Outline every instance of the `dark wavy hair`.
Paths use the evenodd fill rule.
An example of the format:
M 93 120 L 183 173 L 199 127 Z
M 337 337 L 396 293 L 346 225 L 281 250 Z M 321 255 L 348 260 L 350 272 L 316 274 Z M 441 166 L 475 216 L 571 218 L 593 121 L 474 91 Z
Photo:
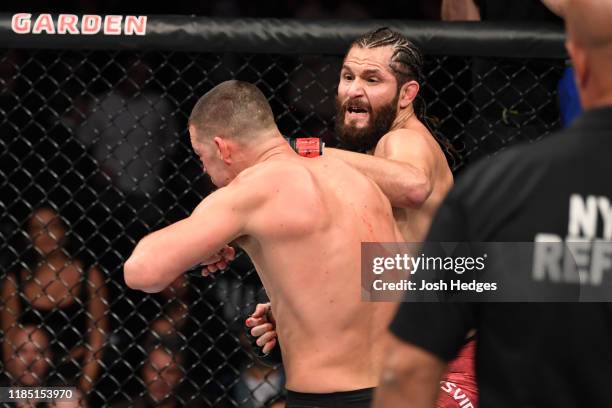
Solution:
M 350 48 L 356 47 L 365 48 L 391 47 L 393 51 L 389 64 L 391 70 L 396 78 L 398 91 L 406 83 L 413 80 L 422 86 L 425 78 L 423 72 L 424 59 L 420 50 L 417 46 L 401 33 L 394 31 L 387 27 L 382 27 L 366 33 L 359 37 L 352 43 Z M 426 105 L 424 100 L 420 94 L 413 101 L 414 112 L 417 118 L 422 121 L 443 149 L 449 160 L 454 163 L 458 157 L 457 152 L 448 139 L 435 130 L 434 119 L 427 117 L 426 112 Z
M 358 38 L 351 44 L 351 48 L 355 47 L 366 48 L 391 47 L 393 51 L 389 64 L 391 70 L 396 78 L 398 91 L 406 82 L 414 80 L 419 83 L 419 85 L 423 83 L 423 57 L 417 46 L 400 33 L 392 30 L 387 27 L 382 27 L 364 34 Z M 417 112 L 417 104 L 424 106 L 421 99 L 414 101 L 415 113 L 421 119 L 422 108 L 420 105 Z

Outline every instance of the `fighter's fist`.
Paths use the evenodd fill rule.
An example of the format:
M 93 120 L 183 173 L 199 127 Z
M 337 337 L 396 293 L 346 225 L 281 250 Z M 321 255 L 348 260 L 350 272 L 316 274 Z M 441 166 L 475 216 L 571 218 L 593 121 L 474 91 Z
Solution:
M 263 354 L 267 355 L 275 346 L 277 342 L 277 335 L 275 330 L 276 326 L 276 322 L 273 316 L 270 303 L 263 304 L 258 304 L 254 312 L 246 321 L 246 325 L 250 330 L 247 331 L 255 340 L 255 344 L 260 347 Z
M 235 249 L 232 247 L 227 245 L 215 254 L 201 262 L 203 266 L 202 273 L 203 276 L 207 276 L 212 273 L 227 268 L 228 263 L 235 258 Z

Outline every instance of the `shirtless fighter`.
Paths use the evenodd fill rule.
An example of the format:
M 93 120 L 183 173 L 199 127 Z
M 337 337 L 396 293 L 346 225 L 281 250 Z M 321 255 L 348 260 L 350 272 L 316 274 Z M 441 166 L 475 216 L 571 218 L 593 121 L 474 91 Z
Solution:
M 365 34 L 353 42 L 344 60 L 338 86 L 336 120 L 336 133 L 343 145 L 354 151 L 326 148 L 323 155 L 339 158 L 374 180 L 389 199 L 393 207 L 393 214 L 406 242 L 419 242 L 424 240 L 434 214 L 453 183 L 453 177 L 439 142 L 422 122 L 420 101 L 417 97 L 423 78 L 422 69 L 423 61 L 420 50 L 404 36 L 387 28 L 381 28 Z M 269 304 L 260 304 L 247 322 L 263 353 L 269 355 L 276 347 L 276 335 Z M 473 343 L 468 343 L 457 359 L 450 364 L 446 380 L 451 381 L 475 397 L 476 391 L 473 369 Z M 442 392 L 438 407 L 451 407 L 457 405 Z
M 387 28 L 382 28 L 365 34 L 353 42 L 343 62 L 336 101 L 336 133 L 343 145 L 353 151 L 325 148 L 323 156 L 338 157 L 375 181 L 391 202 L 395 219 L 406 242 L 421 242 L 429 228 L 433 215 L 453 183 L 453 177 L 444 154 L 438 142 L 423 123 L 415 111 L 415 107 L 422 77 L 422 57 L 420 51 L 404 36 Z M 247 324 L 253 328 L 265 322 L 266 305 L 258 305 L 252 319 Z M 263 346 L 266 353 L 272 350 L 275 344 L 274 333 L 270 332 L 258 340 L 258 345 Z M 265 324 L 251 332 L 255 336 L 260 336 L 271 329 L 272 325 Z
M 252 260 L 271 300 L 287 378 L 287 407 L 369 406 L 372 390 L 379 380 L 387 324 L 395 308 L 390 304 L 361 302 L 360 263 L 360 244 L 365 241 L 398 242 L 402 237 L 394 221 L 389 201 L 374 182 L 341 160 L 332 157 L 304 158 L 294 152 L 276 127 L 271 109 L 263 94 L 252 84 L 229 80 L 217 86 L 197 101 L 189 120 L 189 130 L 193 147 L 214 184 L 220 187 L 201 202 L 189 217 L 149 235 L 141 240 L 124 266 L 125 281 L 129 287 L 147 292 L 159 292 L 195 264 L 211 265 L 206 271 L 213 271 L 233 255 L 226 245 L 232 241 L 243 248 Z

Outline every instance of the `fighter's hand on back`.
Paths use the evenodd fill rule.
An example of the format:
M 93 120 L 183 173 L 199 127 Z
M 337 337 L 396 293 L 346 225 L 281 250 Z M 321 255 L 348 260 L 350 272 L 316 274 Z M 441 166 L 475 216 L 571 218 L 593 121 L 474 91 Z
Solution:
M 207 276 L 219 270 L 227 268 L 228 263 L 235 258 L 235 249 L 232 247 L 227 245 L 214 255 L 207 259 L 202 262 L 203 267 L 202 272 L 202 276 Z
M 276 322 L 272 314 L 271 305 L 269 302 L 264 304 L 258 304 L 254 312 L 246 321 L 246 326 L 251 329 L 247 331 L 252 337 L 256 339 L 255 343 L 265 355 L 270 354 L 276 345 L 277 341 L 277 335 L 275 330 L 276 326 Z

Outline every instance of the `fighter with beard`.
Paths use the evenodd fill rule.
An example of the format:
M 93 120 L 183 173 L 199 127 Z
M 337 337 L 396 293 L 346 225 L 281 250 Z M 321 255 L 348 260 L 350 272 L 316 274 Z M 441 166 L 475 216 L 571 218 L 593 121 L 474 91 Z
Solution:
M 337 94 L 336 134 L 343 146 L 352 151 L 327 148 L 324 154 L 338 157 L 370 177 L 379 185 L 392 204 L 396 221 L 407 242 L 419 242 L 424 238 L 436 210 L 453 183 L 453 177 L 440 143 L 422 122 L 422 100 L 417 97 L 422 81 L 422 67 L 423 59 L 418 48 L 401 34 L 386 28 L 381 28 L 364 35 L 353 42 L 343 62 Z
M 453 185 L 453 176 L 441 146 L 446 142 L 437 139 L 423 122 L 423 102 L 418 95 L 423 79 L 422 67 L 423 59 L 419 49 L 403 35 L 386 28 L 381 28 L 365 34 L 353 42 L 343 62 L 336 101 L 336 133 L 343 147 L 350 150 L 325 148 L 324 154 L 340 158 L 375 181 L 391 202 L 395 220 L 406 242 L 419 242 L 424 239 L 434 215 L 446 194 Z M 443 385 L 459 391 L 467 400 L 458 401 L 443 387 L 438 407 L 457 407 L 459 402 L 476 404 L 477 393 L 473 371 L 474 343 L 468 339 L 464 348 L 450 365 Z M 259 304 L 246 323 L 250 335 L 257 338 L 256 343 L 264 354 L 278 351 L 274 320 L 270 312 L 270 304 Z
M 385 27 L 367 33 L 354 41 L 343 61 L 336 100 L 336 114 L 335 127 L 337 135 L 343 147 L 350 150 L 325 148 L 324 154 L 339 158 L 373 179 L 388 198 L 392 206 L 395 220 L 406 242 L 419 242 L 424 239 L 436 210 L 453 183 L 453 176 L 440 144 L 420 118 L 423 111 L 422 101 L 418 96 L 423 77 L 422 70 L 423 58 L 418 48 L 404 36 Z M 251 335 L 258 338 L 256 342 L 265 355 L 271 352 L 276 344 L 276 335 L 269 311 L 269 304 L 260 304 L 247 322 Z

